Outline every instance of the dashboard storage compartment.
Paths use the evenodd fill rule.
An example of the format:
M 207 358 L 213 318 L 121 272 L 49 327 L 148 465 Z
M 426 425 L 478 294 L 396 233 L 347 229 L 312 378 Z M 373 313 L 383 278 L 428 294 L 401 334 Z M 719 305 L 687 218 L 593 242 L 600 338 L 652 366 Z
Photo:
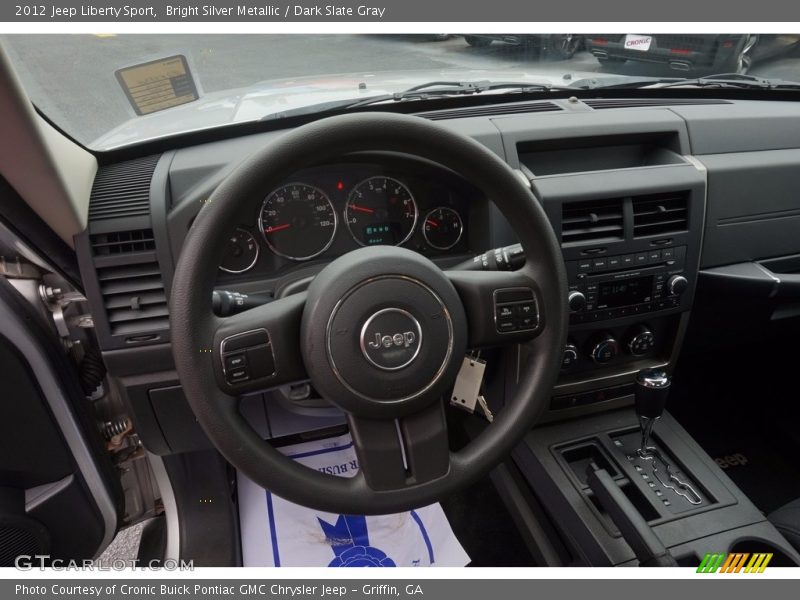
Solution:
M 620 136 L 609 136 L 582 138 L 573 138 L 519 143 L 517 148 L 520 162 L 536 176 L 545 176 L 584 172 L 685 164 L 687 162 L 673 149 L 675 135 L 666 133 Z

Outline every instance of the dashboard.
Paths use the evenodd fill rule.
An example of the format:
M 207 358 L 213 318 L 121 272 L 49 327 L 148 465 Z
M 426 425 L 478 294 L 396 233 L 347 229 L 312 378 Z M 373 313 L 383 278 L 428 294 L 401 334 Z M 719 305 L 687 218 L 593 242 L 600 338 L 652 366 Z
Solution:
M 529 184 L 561 242 L 568 280 L 571 315 L 564 363 L 546 419 L 560 419 L 629 404 L 632 373 L 647 366 L 674 367 L 689 333 L 702 344 L 759 334 L 765 324 L 800 315 L 795 305 L 774 307 L 800 278 L 800 247 L 796 233 L 800 220 L 796 191 L 800 183 L 800 105 L 796 102 L 691 99 L 588 99 L 501 105 L 438 115 L 420 114 L 469 136 L 496 153 Z M 278 187 L 243 199 L 217 278 L 217 289 L 270 299 L 296 290 L 334 259 L 364 245 L 398 245 L 417 251 L 446 269 L 517 241 L 504 217 L 494 207 L 490 190 L 478 190 L 465 175 L 407 155 L 378 152 L 348 156 L 286 175 Z M 159 411 L 153 390 L 165 390 L 164 415 L 152 417 L 165 431 L 181 389 L 172 377 L 168 304 L 172 274 L 188 230 L 212 192 L 238 164 L 283 133 L 271 131 L 189 146 L 102 167 L 95 183 L 87 231 L 75 243 L 98 338 L 112 375 L 134 378 L 127 395 L 146 412 Z M 498 371 L 505 369 L 507 390 L 513 389 L 514 371 L 524 364 L 525 348 L 512 360 L 494 362 Z M 272 434 L 284 431 L 277 403 L 264 401 Z M 755 310 L 742 311 L 739 304 L 727 300 L 763 294 Z M 145 384 L 135 377 L 152 373 L 152 364 L 163 365 L 165 375 Z M 174 429 L 184 431 L 185 423 L 175 421 Z

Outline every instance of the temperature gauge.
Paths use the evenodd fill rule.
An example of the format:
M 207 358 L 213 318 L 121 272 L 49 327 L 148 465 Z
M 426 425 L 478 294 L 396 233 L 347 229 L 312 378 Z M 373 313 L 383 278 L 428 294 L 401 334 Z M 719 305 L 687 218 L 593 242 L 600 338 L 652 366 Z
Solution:
M 254 236 L 247 231 L 242 229 L 237 229 L 228 239 L 224 255 L 221 263 L 219 267 L 222 271 L 235 274 L 245 272 L 251 269 L 256 263 L 259 253 L 259 246 Z
M 425 217 L 422 228 L 424 237 L 430 246 L 436 249 L 443 250 L 448 250 L 457 244 L 461 237 L 463 232 L 463 224 L 459 213 L 451 208 L 447 207 L 438 207 L 429 212 Z

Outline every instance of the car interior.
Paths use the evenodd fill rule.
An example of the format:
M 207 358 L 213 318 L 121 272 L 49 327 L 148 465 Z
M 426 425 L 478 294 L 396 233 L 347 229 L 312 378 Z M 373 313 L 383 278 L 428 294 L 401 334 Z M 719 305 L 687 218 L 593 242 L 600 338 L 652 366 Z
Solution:
M 0 356 L 0 566 L 11 566 L 20 554 L 75 560 L 98 558 L 121 530 L 140 525 L 139 560 L 190 559 L 195 566 L 243 566 L 242 535 L 252 525 L 240 508 L 236 482 L 243 477 L 293 503 L 332 513 L 379 516 L 439 502 L 473 566 L 698 566 L 708 552 L 772 552 L 771 566 L 800 566 L 800 408 L 793 371 L 800 355 L 800 105 L 789 90 L 684 88 L 528 91 L 377 104 L 181 133 L 97 152 L 78 143 L 35 107 L 0 48 Z M 350 433 L 358 459 L 358 474 L 345 478 L 303 467 L 280 452 L 285 445 Z

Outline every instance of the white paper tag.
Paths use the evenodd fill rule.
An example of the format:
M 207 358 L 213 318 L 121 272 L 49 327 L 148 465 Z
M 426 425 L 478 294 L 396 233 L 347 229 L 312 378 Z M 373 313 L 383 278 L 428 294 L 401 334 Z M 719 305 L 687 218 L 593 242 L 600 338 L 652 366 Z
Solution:
M 470 412 L 474 412 L 478 399 L 486 365 L 486 361 L 469 357 L 465 357 L 455 383 L 452 396 L 450 400 L 451 405 L 459 407 Z
M 628 34 L 625 39 L 624 45 L 625 49 L 641 51 L 648 51 L 650 48 L 653 40 L 652 36 Z

